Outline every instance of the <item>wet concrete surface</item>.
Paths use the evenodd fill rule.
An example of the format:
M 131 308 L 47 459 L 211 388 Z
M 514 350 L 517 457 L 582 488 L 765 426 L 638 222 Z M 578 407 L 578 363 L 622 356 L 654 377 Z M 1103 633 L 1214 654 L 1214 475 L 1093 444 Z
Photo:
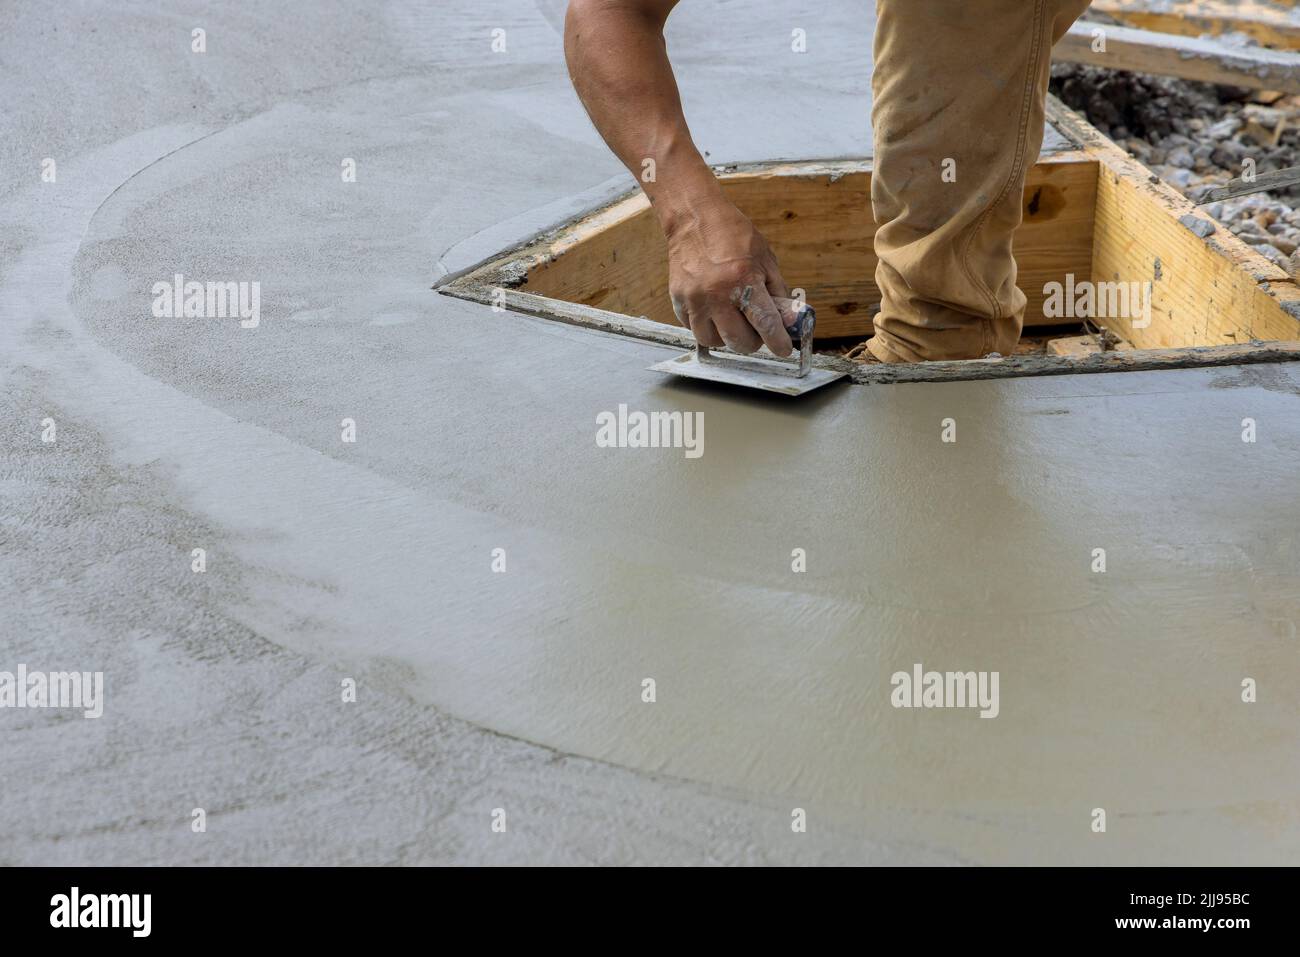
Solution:
M 11 5 L 0 19 L 11 100 L 0 139 L 6 224 L 0 306 L 4 404 L 3 669 L 16 665 L 105 671 L 105 717 L 0 710 L 7 799 L 0 806 L 4 863 L 648 862 L 657 863 L 1287 863 L 1300 851 L 1297 621 L 1300 616 L 1300 370 L 1288 366 L 884 387 L 841 386 L 797 403 L 667 382 L 644 368 L 671 352 L 438 296 L 429 289 L 445 252 L 619 174 L 567 87 L 558 32 L 563 3 L 314 4 L 311 17 L 251 4 Z M 682 5 L 668 35 L 697 137 L 715 162 L 869 154 L 870 3 Z M 891 674 L 924 668 L 1000 673 L 1000 714 L 892 707 Z M 261 283 L 261 321 L 154 318 L 151 286 L 174 277 Z M 595 417 L 619 407 L 703 413 L 705 451 L 598 448 Z M 770 136 L 752 143 L 748 114 L 771 115 Z M 789 53 L 792 29 L 808 30 L 808 54 Z M 207 834 L 191 833 L 192 808 L 210 812 Z M 207 53 L 189 51 L 194 26 L 207 29 Z M 57 159 L 57 182 L 40 182 L 42 158 Z M 793 808 L 809 813 L 808 833 L 790 831 Z M 1245 677 L 1259 681 L 1258 702 L 1240 700 Z M 207 550 L 208 571 L 190 571 L 194 547 Z M 357 703 L 340 702 L 343 680 L 358 682 Z M 59 423 L 56 443 L 39 440 L 46 417 Z M 1108 812 L 1107 833 L 1090 830 L 1096 807 Z M 493 809 L 507 811 L 507 833 L 491 831 Z M 356 159 L 356 183 L 341 181 L 343 159 Z

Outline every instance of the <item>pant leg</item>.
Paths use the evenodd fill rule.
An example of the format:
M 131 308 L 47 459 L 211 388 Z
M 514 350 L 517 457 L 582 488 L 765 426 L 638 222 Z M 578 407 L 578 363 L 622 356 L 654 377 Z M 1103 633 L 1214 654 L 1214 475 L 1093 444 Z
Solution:
M 1010 355 L 1019 340 L 1027 298 L 1017 287 L 1011 237 L 1021 222 L 1024 181 L 1042 146 L 1051 47 L 1087 7 L 1089 0 L 877 0 L 872 122 L 875 143 L 872 201 L 876 221 L 877 281 L 884 297 L 868 349 L 885 362 L 978 358 L 993 352 Z

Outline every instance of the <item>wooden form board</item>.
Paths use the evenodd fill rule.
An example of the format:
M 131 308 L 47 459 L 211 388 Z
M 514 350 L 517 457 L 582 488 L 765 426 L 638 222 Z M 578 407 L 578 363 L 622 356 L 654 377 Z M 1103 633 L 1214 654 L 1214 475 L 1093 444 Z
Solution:
M 1095 284 L 1149 285 L 1150 318 L 1131 316 L 1107 317 L 1099 321 L 1139 349 L 1165 349 L 1243 344 L 1255 341 L 1300 341 L 1300 291 L 1291 276 L 1199 211 L 1194 204 L 1161 180 L 1053 97 L 1048 110 L 1050 121 L 1100 162 L 1098 182 L 1092 277 Z
M 1171 76 L 1191 80 L 1232 85 L 1249 89 L 1300 93 L 1300 52 L 1236 46 L 1212 39 L 1079 21 L 1075 23 L 1053 50 L 1053 59 L 1114 69 Z
M 1295 0 L 1092 0 L 1092 11 L 1108 14 L 1125 25 L 1193 36 L 1240 32 L 1252 37 L 1265 46 L 1280 49 L 1300 49 L 1300 19 L 1295 16 Z
M 1048 119 L 1077 149 L 1046 158 L 1034 170 L 1026 191 L 1027 219 L 1015 247 L 1022 266 L 1021 285 L 1039 288 L 1070 273 L 1097 283 L 1150 283 L 1151 323 L 1134 322 L 1132 316 L 1094 317 L 1136 348 L 1084 356 L 1012 356 L 1004 359 L 895 365 L 863 364 L 821 354 L 813 360 L 818 367 L 844 369 L 858 383 L 942 381 L 1300 361 L 1300 290 L 1290 276 L 1198 211 L 1196 207 L 1057 100 L 1049 98 Z M 638 191 L 439 281 L 436 287 L 443 293 L 521 313 L 682 349 L 691 346 L 691 333 L 674 324 L 667 298 L 663 241 L 645 198 Z M 839 313 L 823 303 L 874 296 L 869 203 L 870 165 L 863 161 L 768 164 L 724 173 L 725 187 L 771 237 L 792 284 L 804 273 L 810 300 L 822 308 L 819 318 L 837 334 L 869 332 L 856 308 Z
M 884 385 L 902 383 L 976 381 L 992 379 L 1203 368 L 1300 361 L 1300 342 L 1268 342 L 1252 344 L 1169 349 L 1131 349 L 1093 353 L 1085 356 L 1014 355 L 1007 358 L 898 364 L 860 363 L 836 356 L 818 355 L 813 358 L 814 367 L 846 372 L 853 383 Z M 691 348 L 694 342 L 689 332 L 677 327 L 510 289 L 492 286 L 463 277 L 448 280 L 441 288 L 443 293 L 485 305 L 499 305 L 516 313 L 669 347 L 677 351 Z
M 818 311 L 819 338 L 864 337 L 872 334 L 871 309 L 881 298 L 875 280 L 874 222 L 870 204 L 871 171 L 867 162 L 782 164 L 721 174 L 724 190 L 770 242 L 789 286 L 803 289 L 807 299 Z M 639 193 L 572 225 L 538 253 L 521 290 L 669 324 L 676 324 L 669 299 L 666 247 L 646 199 Z M 1020 285 L 1028 297 L 1027 325 L 1077 324 L 1071 319 L 1050 320 L 1043 316 L 1044 286 L 1067 272 L 1083 277 L 1091 273 L 1097 164 L 1081 152 L 1068 152 L 1044 159 L 1031 171 L 1024 194 L 1024 222 L 1015 239 Z

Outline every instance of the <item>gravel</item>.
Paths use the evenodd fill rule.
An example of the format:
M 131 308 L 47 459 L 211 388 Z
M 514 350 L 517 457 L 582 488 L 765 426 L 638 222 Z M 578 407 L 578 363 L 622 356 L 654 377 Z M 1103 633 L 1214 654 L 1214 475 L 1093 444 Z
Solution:
M 1245 174 L 1252 160 L 1257 174 L 1296 165 L 1300 147 L 1300 97 L 1068 64 L 1057 64 L 1052 67 L 1051 91 L 1072 108 L 1085 114 L 1091 123 L 1193 201 L 1200 202 L 1207 190 Z M 1300 278 L 1300 186 L 1285 190 L 1259 193 L 1204 205 L 1203 211 L 1279 266 Z

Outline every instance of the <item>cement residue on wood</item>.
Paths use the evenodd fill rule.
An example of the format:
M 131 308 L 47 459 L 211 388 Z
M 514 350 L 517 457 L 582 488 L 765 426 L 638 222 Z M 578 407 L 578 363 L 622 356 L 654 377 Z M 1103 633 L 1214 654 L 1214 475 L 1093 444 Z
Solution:
M 1052 90 L 1069 106 L 1085 114 L 1091 123 L 1193 201 L 1200 202 L 1207 192 L 1250 171 L 1259 174 L 1292 166 L 1300 154 L 1300 96 L 1278 97 L 1236 88 L 1059 63 L 1052 69 Z M 1261 254 L 1296 277 L 1300 272 L 1300 186 L 1284 190 L 1255 194 L 1206 205 L 1204 211 Z

